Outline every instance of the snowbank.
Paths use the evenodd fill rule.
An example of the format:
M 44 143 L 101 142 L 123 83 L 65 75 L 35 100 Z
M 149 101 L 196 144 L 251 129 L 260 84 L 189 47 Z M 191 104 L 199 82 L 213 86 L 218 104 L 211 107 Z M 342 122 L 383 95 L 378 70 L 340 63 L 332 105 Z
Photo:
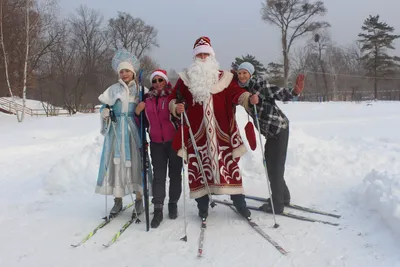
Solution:
M 380 173 L 374 170 L 364 178 L 362 189 L 362 196 L 364 201 L 368 204 L 370 208 L 380 213 L 385 222 L 391 227 L 394 232 L 400 235 L 400 174 L 393 175 L 386 173 Z

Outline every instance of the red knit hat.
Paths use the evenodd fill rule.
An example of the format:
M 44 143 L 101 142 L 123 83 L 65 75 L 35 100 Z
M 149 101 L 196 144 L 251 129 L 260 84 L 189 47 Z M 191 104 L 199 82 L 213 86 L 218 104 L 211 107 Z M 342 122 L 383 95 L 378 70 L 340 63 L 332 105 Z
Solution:
M 168 85 L 169 81 L 169 80 L 167 76 L 167 71 L 162 69 L 156 69 L 158 70 L 154 70 L 150 76 L 150 82 L 152 83 L 153 78 L 156 76 L 160 76 L 165 80 Z
M 199 37 L 195 42 L 193 48 L 193 57 L 200 53 L 206 53 L 215 56 L 215 53 L 211 45 L 211 43 L 210 38 L 209 38 L 205 36 L 201 36 L 203 37 Z

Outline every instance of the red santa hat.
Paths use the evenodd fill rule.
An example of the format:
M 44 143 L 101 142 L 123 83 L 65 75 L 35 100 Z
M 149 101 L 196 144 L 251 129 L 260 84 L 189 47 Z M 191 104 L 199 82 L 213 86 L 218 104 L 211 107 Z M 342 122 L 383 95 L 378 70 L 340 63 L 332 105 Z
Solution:
M 150 82 L 152 82 L 153 78 L 156 76 L 160 76 L 167 82 L 165 83 L 169 83 L 169 80 L 167 76 L 167 71 L 162 69 L 156 69 L 158 70 L 154 70 L 150 76 Z
M 213 47 L 212 49 L 210 38 L 209 38 L 205 36 L 201 36 L 203 37 L 199 37 L 195 42 L 193 48 L 193 56 L 194 58 L 197 54 L 204 53 L 210 54 L 214 56 L 215 56 L 215 53 Z

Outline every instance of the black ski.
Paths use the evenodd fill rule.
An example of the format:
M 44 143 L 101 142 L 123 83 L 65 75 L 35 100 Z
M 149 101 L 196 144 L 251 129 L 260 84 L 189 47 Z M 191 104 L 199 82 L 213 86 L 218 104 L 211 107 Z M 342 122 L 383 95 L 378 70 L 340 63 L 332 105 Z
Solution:
M 317 214 L 328 216 L 336 218 L 340 218 L 342 216 L 340 215 L 331 213 L 315 209 L 302 206 L 293 204 L 288 204 L 284 206 L 291 208 L 307 212 Z M 263 202 L 267 202 L 268 200 L 268 199 L 260 197 L 248 195 L 245 195 L 246 198 Z
M 223 204 L 228 206 L 237 214 L 248 222 L 251 227 L 265 239 L 275 247 L 281 254 L 286 255 L 288 252 L 285 250 L 276 242 L 264 231 L 260 228 L 258 224 L 253 221 L 252 221 L 250 217 L 248 218 L 243 217 L 234 207 L 232 202 L 224 201 L 222 201 L 214 199 L 215 202 Z
M 333 223 L 328 221 L 316 219 L 304 216 L 286 212 L 284 212 L 280 214 L 275 214 L 277 215 L 287 217 L 294 219 L 301 220 L 301 221 L 316 222 L 334 226 L 339 226 L 339 224 L 337 223 Z M 247 208 L 251 210 L 254 210 L 264 212 L 260 208 L 255 206 L 247 205 Z M 225 202 L 225 204 L 233 205 L 233 203 L 231 202 Z M 223 202 L 219 200 L 214 200 L 218 203 L 223 203 Z

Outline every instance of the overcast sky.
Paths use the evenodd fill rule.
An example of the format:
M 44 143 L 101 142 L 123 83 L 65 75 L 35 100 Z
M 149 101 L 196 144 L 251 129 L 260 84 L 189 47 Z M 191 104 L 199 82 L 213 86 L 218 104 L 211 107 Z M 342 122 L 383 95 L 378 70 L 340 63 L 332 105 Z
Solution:
M 260 11 L 262 0 L 204 0 L 200 1 L 186 0 L 83 0 L 60 0 L 61 9 L 64 16 L 71 15 L 80 4 L 100 11 L 104 16 L 105 20 L 116 16 L 118 11 L 126 12 L 143 19 L 146 23 L 154 26 L 158 31 L 158 42 L 161 47 L 153 49 L 151 54 L 161 67 L 168 70 L 173 68 L 179 71 L 190 64 L 193 43 L 200 36 L 204 35 L 210 37 L 218 60 L 223 69 L 227 69 L 236 56 L 244 55 L 248 53 L 253 55 L 265 65 L 272 61 L 278 62 L 281 60 L 280 33 L 277 27 L 266 23 L 261 20 Z M 371 15 L 380 14 L 382 20 L 395 27 L 400 34 L 400 21 L 399 16 L 400 0 L 325 0 L 324 3 L 328 10 L 327 15 L 321 19 L 328 21 L 332 26 L 330 30 L 333 40 L 340 45 L 350 44 L 356 40 L 364 19 Z M 400 51 L 400 39 L 396 44 L 396 48 Z

